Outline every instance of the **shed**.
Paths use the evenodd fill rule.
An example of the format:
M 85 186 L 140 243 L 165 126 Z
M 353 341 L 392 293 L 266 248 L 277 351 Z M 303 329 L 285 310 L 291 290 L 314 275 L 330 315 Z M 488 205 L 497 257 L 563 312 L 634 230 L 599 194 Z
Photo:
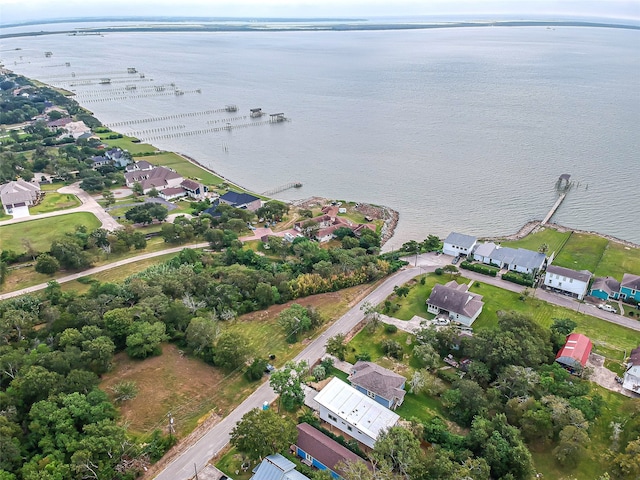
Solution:
M 567 336 L 566 344 L 560 349 L 554 360 L 563 366 L 573 372 L 580 371 L 585 367 L 593 345 L 589 338 L 582 334 L 577 333 L 573 333 Z

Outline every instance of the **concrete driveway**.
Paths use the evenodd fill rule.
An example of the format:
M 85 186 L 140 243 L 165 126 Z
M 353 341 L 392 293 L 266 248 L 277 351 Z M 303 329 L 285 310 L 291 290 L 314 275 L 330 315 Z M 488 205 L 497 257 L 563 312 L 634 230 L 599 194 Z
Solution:
M 29 216 L 30 217 L 16 218 L 0 222 L 0 226 L 24 222 L 43 218 L 47 218 L 74 213 L 83 212 L 89 212 L 95 215 L 100 221 L 104 229 L 111 231 L 116 230 L 123 227 L 114 219 L 97 203 L 95 199 L 79 187 L 80 181 L 73 184 L 62 187 L 57 191 L 60 193 L 76 195 L 82 203 L 81 206 L 69 209 Z

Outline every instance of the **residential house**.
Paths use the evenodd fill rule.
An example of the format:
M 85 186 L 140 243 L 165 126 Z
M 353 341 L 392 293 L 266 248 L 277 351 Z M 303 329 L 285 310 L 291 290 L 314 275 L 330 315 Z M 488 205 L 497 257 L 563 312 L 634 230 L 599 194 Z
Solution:
M 128 165 L 124 168 L 126 173 L 133 172 L 149 171 L 154 169 L 156 166 L 146 161 L 142 160 Z M 115 149 L 106 152 L 106 157 L 114 159 L 122 155 L 121 150 L 114 152 Z
M 328 424 L 331 430 L 337 429 L 342 433 L 348 435 L 367 447 L 372 449 L 380 433 L 396 425 L 400 417 L 394 412 L 386 408 L 341 380 L 335 377 L 316 395 L 315 400 L 319 406 L 319 417 Z
M 94 156 L 90 159 L 91 161 L 91 165 L 94 170 L 98 169 L 100 167 L 111 164 L 112 162 L 110 159 L 105 156 Z
M 332 206 L 327 206 L 322 209 L 323 215 L 294 223 L 294 229 L 299 232 L 303 232 L 306 224 L 310 222 L 318 225 L 318 230 L 315 235 L 315 239 L 322 244 L 334 238 L 335 231 L 341 228 L 347 228 L 351 230 L 356 237 L 360 237 L 364 229 L 369 229 L 376 232 L 376 225 L 371 223 L 367 224 L 354 224 L 347 218 L 336 216 L 340 208 Z
M 159 197 L 163 199 L 168 201 L 183 197 L 187 195 L 187 191 L 181 187 L 170 187 L 159 191 Z
M 613 299 L 618 299 L 621 285 L 615 278 L 607 276 L 608 277 L 598 277 L 594 280 L 588 295 L 607 301 Z
M 449 319 L 470 327 L 478 317 L 482 311 L 484 304 L 481 295 L 475 294 L 468 291 L 468 285 L 464 284 L 459 284 L 453 280 L 444 285 L 436 284 L 426 302 L 428 312 L 437 315 L 442 314 L 446 314 Z
M 553 265 L 549 265 L 546 270 L 544 281 L 544 285 L 549 288 L 570 294 L 581 301 L 587 293 L 589 283 L 592 277 L 592 273 L 586 270 L 577 271 L 566 268 Z
M 620 285 L 620 297 L 624 300 L 634 299 L 636 302 L 640 302 L 640 276 L 632 274 L 626 273 L 623 276 L 622 281 Z
M 245 209 L 253 212 L 262 206 L 261 200 L 257 197 L 253 195 L 246 193 L 241 193 L 233 191 L 229 191 L 223 195 L 219 198 L 221 203 L 237 208 Z
M 75 139 L 86 133 L 91 133 L 91 129 L 82 121 L 77 121 L 75 122 L 70 122 L 66 124 L 63 128 L 68 134 L 70 136 Z
M 312 426 L 306 423 L 297 425 L 298 437 L 295 445 L 292 446 L 292 450 L 297 456 L 301 458 L 303 463 L 321 470 L 328 470 L 333 478 L 340 479 L 340 469 L 336 466 L 342 462 L 360 462 L 369 463 L 342 445 L 338 443 Z
M 124 168 L 133 162 L 132 161 L 127 152 L 119 148 L 113 148 L 105 152 L 105 156 L 114 162 L 115 166 L 120 168 Z M 137 162 L 142 163 L 148 165 L 152 168 L 154 166 L 145 161 Z
M 640 346 L 635 349 L 631 350 L 630 358 L 627 364 L 627 369 L 624 374 L 622 387 L 626 389 L 640 395 Z
M 181 182 L 181 186 L 185 191 L 187 196 L 199 200 L 201 200 L 205 198 L 207 192 L 209 191 L 207 186 L 201 183 L 188 179 L 186 179 Z
M 574 333 L 568 335 L 565 344 L 556 355 L 555 361 L 560 364 L 573 373 L 582 371 L 586 364 L 592 349 L 592 343 L 589 338 L 582 334 Z
M 140 183 L 145 194 L 155 188 L 156 190 L 160 191 L 166 188 L 179 187 L 183 180 L 184 180 L 182 176 L 167 167 L 160 166 L 149 170 L 132 171 L 124 173 L 127 187 L 132 188 L 136 183 Z
M 20 180 L 9 182 L 0 186 L 0 201 L 4 208 L 6 214 L 15 216 L 13 218 L 19 218 L 29 216 L 29 206 L 37 204 L 41 197 L 41 191 L 39 185 L 29 182 L 20 179 Z
M 59 119 L 52 121 L 47 122 L 47 127 L 52 128 L 63 128 L 74 120 L 70 117 L 64 117 Z
M 508 247 L 502 247 L 493 243 L 488 243 L 483 246 L 479 245 L 475 250 L 474 259 L 481 261 L 486 264 L 494 265 L 503 268 L 521 273 L 536 275 L 544 266 L 546 259 L 546 254 L 521 248 L 515 249 Z
M 310 480 L 309 478 L 296 470 L 295 471 L 296 465 L 282 455 L 275 453 L 264 458 L 261 463 L 256 466 L 253 471 L 253 475 L 249 480 Z
M 393 410 L 402 404 L 406 392 L 404 388 L 406 381 L 405 377 L 371 362 L 358 361 L 353 367 L 348 378 L 352 386 L 362 393 L 373 399 L 382 405 Z
M 472 254 L 471 253 L 477 242 L 477 238 L 476 237 L 454 232 L 451 232 L 444 241 L 443 248 L 443 253 L 447 255 L 455 256 Z

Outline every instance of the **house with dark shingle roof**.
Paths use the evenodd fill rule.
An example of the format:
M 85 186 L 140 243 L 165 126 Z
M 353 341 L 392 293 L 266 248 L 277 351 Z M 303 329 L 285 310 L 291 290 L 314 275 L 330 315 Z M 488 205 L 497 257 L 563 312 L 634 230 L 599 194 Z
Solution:
M 262 202 L 259 198 L 253 195 L 246 193 L 241 193 L 233 191 L 229 191 L 223 195 L 219 197 L 220 202 L 231 206 L 236 208 L 245 209 L 250 211 L 254 211 L 261 207 Z
M 457 256 L 460 255 L 469 255 L 475 246 L 477 241 L 476 237 L 455 232 L 451 232 L 444 241 L 443 246 L 443 253 L 447 255 Z
M 15 218 L 27 216 L 29 215 L 28 207 L 36 204 L 39 200 L 41 196 L 41 191 L 39 185 L 25 181 L 20 179 L 20 180 L 9 182 L 0 186 L 0 201 L 4 208 L 6 214 L 15 216 Z
M 628 273 L 625 273 L 623 276 L 622 281 L 620 285 L 620 297 L 625 300 L 632 299 L 636 301 L 640 302 L 640 276 Z
M 203 199 L 208 191 L 209 191 L 207 186 L 203 184 L 190 179 L 186 179 L 181 182 L 181 186 L 185 191 L 187 196 L 196 199 Z
M 545 273 L 544 284 L 547 288 L 569 294 L 580 300 L 582 300 L 587 293 L 589 283 L 592 277 L 592 273 L 586 270 L 577 271 L 566 268 L 553 265 L 549 265 Z
M 309 478 L 296 470 L 295 471 L 296 465 L 281 454 L 275 453 L 264 458 L 261 463 L 256 466 L 253 471 L 253 475 L 249 480 L 310 480 Z
M 468 327 L 475 321 L 482 311 L 484 304 L 482 301 L 482 296 L 468 291 L 468 285 L 464 284 L 459 284 L 453 280 L 444 285 L 436 284 L 426 302 L 428 312 L 437 315 L 442 314 L 446 314 L 450 320 L 460 323 Z
M 393 410 L 402 404 L 406 393 L 404 389 L 406 378 L 392 371 L 371 362 L 359 361 L 352 368 L 348 379 L 353 387 L 382 405 Z
M 618 299 L 621 285 L 615 278 L 607 276 L 608 277 L 598 277 L 594 280 L 588 295 L 607 301 L 613 299 Z
M 292 446 L 292 450 L 297 456 L 301 458 L 303 463 L 321 470 L 328 470 L 333 478 L 340 479 L 340 469 L 336 466 L 342 462 L 362 462 L 368 465 L 366 461 L 345 447 L 312 426 L 306 423 L 297 425 L 298 437 L 296 444 Z

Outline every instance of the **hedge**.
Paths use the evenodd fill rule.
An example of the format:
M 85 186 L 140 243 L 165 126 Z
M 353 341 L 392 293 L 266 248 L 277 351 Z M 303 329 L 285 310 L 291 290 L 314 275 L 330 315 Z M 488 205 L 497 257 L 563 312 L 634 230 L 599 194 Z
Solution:
M 525 286 L 532 287 L 534 283 L 532 279 L 527 279 L 522 274 L 512 272 L 508 272 L 502 275 L 502 279 L 514 283 Z
M 482 274 L 491 276 L 495 278 L 499 270 L 494 267 L 489 266 L 481 264 L 475 264 L 467 261 L 463 261 L 460 265 L 461 268 L 466 269 Z

